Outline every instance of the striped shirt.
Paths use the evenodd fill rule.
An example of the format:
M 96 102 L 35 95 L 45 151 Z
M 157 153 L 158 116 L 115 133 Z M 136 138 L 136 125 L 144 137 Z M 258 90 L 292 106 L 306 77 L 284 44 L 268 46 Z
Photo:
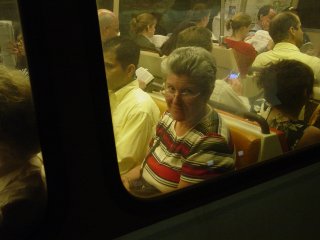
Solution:
M 174 128 L 176 121 L 170 115 L 170 113 L 166 112 L 157 126 L 156 135 L 152 140 L 150 146 L 150 150 L 142 165 L 143 170 L 142 175 L 145 180 L 162 192 L 166 192 L 171 191 L 177 188 L 180 180 L 191 183 L 198 183 L 207 179 L 221 175 L 221 174 L 234 169 L 234 165 L 233 146 L 230 140 L 230 134 L 226 125 L 215 111 L 211 110 L 197 125 L 182 136 L 177 136 Z

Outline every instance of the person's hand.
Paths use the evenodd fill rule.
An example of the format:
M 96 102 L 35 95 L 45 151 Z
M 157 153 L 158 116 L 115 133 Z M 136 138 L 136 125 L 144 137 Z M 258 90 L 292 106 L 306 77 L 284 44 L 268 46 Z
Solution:
M 12 42 L 10 41 L 7 46 L 6 49 L 9 53 L 16 55 L 18 57 L 24 57 L 26 55 L 24 45 L 23 39 L 18 39 L 18 41 L 16 42 Z
M 130 182 L 129 178 L 125 176 L 121 176 L 121 179 L 123 184 L 125 188 L 129 191 L 130 183 Z
M 9 53 L 16 55 L 20 54 L 19 53 L 19 50 L 18 45 L 14 42 L 12 42 L 10 41 L 7 46 L 6 49 Z
M 239 79 L 240 78 L 230 79 L 227 78 L 226 81 L 237 94 L 241 96 L 242 94 L 242 84 Z

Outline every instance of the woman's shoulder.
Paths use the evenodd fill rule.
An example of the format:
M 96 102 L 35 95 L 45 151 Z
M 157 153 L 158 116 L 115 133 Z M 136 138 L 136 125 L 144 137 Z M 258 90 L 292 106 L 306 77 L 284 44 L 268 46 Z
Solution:
M 244 41 L 236 41 L 229 38 L 226 38 L 225 41 L 226 45 L 231 48 L 232 48 L 241 53 L 249 55 L 256 55 L 256 51 L 252 45 Z
M 205 138 L 223 138 L 226 140 L 230 139 L 229 138 L 229 132 L 228 128 L 226 124 L 221 117 L 215 110 L 211 109 L 210 110 L 210 111 L 195 128 L 197 132 L 198 131 L 201 132 Z
M 297 143 L 296 148 L 299 148 L 315 144 L 319 144 L 320 142 L 320 129 L 316 127 L 312 126 L 309 126 L 304 129 L 303 134 L 299 142 Z
M 134 42 L 135 40 L 136 44 L 140 46 L 141 50 L 153 51 L 157 52 L 159 51 L 156 47 L 154 43 L 152 43 L 149 39 L 144 36 L 140 34 L 139 34 L 134 37 Z

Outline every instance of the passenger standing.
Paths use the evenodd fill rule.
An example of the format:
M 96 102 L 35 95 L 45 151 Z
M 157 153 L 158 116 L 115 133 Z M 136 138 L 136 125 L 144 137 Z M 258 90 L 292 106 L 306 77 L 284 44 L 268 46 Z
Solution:
M 108 40 L 112 38 L 117 36 L 119 33 L 119 22 L 118 18 L 112 11 L 105 9 L 98 9 L 98 17 L 99 21 L 100 33 L 102 43 L 104 43 Z
M 257 54 L 256 50 L 254 48 L 251 44 L 244 42 L 244 40 L 248 33 L 251 22 L 251 18 L 248 14 L 240 12 L 227 21 L 226 26 L 228 30 L 232 29 L 232 35 L 223 39 L 227 47 L 234 49 L 234 51 L 238 66 L 241 76 L 242 77 L 246 75 L 254 60 Z
M 141 49 L 141 50 L 145 50 L 157 52 L 161 52 L 160 51 L 155 45 L 152 41 L 152 37 L 153 37 L 155 33 L 155 29 L 157 22 L 157 18 L 153 15 L 150 13 L 142 13 L 132 18 L 132 19 L 130 23 L 131 30 L 130 28 L 132 38 Z
M 166 80 L 163 92 L 169 110 L 163 116 L 157 126 L 156 135 L 151 142 L 149 151 L 142 165 L 137 167 L 126 174 L 122 178 L 125 186 L 134 194 L 146 194 L 165 193 L 189 186 L 221 175 L 234 169 L 233 146 L 231 142 L 229 129 L 222 119 L 208 104 L 209 99 L 214 87 L 216 70 L 215 62 L 213 56 L 205 49 L 198 47 L 184 47 L 174 50 L 164 61 L 162 67 L 166 76 Z
M 136 80 L 134 81 L 135 72 L 138 62 L 140 53 L 140 49 L 131 39 L 120 37 L 116 37 L 107 41 L 103 46 L 103 51 L 110 101 L 116 146 L 119 168 L 121 175 L 142 162 L 147 151 L 148 145 L 160 116 L 160 112 L 158 107 L 149 95 L 139 88 Z
M 292 13 L 288 12 L 282 12 L 275 16 L 271 22 L 269 31 L 272 38 L 275 44 L 273 50 L 259 54 L 254 61 L 252 66 L 259 68 L 266 67 L 270 63 L 274 63 L 280 60 L 287 59 L 291 59 L 300 61 L 310 66 L 314 73 L 316 81 L 316 83 L 320 83 L 320 58 L 302 53 L 299 49 L 303 43 L 303 33 L 301 28 L 301 24 L 300 20 L 298 16 Z

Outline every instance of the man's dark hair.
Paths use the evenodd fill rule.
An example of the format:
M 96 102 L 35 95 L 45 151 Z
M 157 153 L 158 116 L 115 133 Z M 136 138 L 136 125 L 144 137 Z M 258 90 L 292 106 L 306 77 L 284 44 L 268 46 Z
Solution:
M 133 64 L 136 66 L 138 65 L 140 53 L 140 48 L 134 41 L 127 37 L 124 37 L 119 36 L 112 38 L 107 41 L 103 44 L 103 50 L 104 52 L 109 51 L 114 51 L 116 56 L 117 62 L 118 60 L 124 70 L 128 65 Z
M 291 27 L 298 28 L 299 20 L 298 16 L 290 12 L 283 12 L 278 14 L 271 20 L 269 29 L 269 33 L 275 44 L 281 42 L 286 39 L 289 35 L 288 31 Z
M 259 10 L 257 15 L 258 19 L 259 21 L 260 19 L 261 14 L 262 16 L 266 16 L 269 14 L 270 10 L 270 9 L 273 9 L 273 6 L 272 5 L 266 5 L 262 6 Z

